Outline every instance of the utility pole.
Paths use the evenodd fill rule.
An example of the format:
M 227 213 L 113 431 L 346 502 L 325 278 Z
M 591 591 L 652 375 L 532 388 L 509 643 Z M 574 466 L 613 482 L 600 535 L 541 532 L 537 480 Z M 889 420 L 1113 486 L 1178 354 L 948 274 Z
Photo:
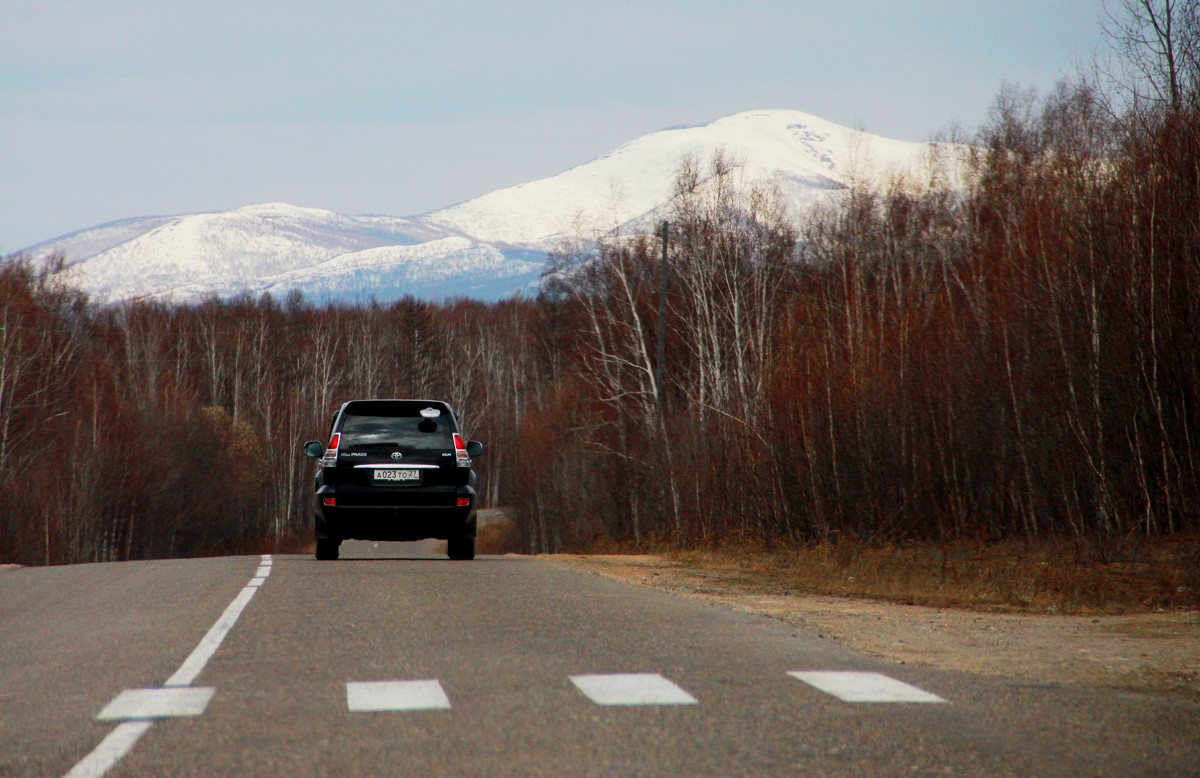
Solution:
M 669 223 L 665 220 L 661 226 L 661 255 L 659 293 L 658 327 L 657 338 L 657 354 L 656 377 L 657 403 L 661 424 L 664 420 L 665 392 L 664 379 L 666 319 L 666 307 L 668 276 L 668 249 Z

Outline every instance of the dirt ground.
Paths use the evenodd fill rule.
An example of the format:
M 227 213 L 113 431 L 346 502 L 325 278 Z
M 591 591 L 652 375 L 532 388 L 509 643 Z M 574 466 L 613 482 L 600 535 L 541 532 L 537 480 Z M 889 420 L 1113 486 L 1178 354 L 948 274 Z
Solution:
M 1088 616 L 1001 614 L 897 604 L 863 599 L 760 592 L 743 580 L 729 581 L 720 572 L 694 567 L 653 555 L 552 555 L 545 558 L 582 571 L 776 618 L 803 627 L 806 631 L 885 661 L 1011 677 L 1030 683 L 1098 686 L 1176 694 L 1200 700 L 1200 611 Z

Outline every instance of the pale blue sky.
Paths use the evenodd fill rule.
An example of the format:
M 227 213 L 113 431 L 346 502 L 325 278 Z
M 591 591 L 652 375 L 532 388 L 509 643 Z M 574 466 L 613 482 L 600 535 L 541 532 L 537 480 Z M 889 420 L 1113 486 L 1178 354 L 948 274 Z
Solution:
M 639 135 L 677 124 L 704 123 L 734 112 L 765 108 L 797 109 L 881 135 L 919 141 L 957 121 L 969 129 L 981 121 L 1004 80 L 1045 90 L 1089 60 L 1100 43 L 1100 0 L 928 0 L 821 0 L 608 0 L 474 2 L 185 0 L 6 0 L 0 7 L 0 255 L 101 222 L 135 216 L 227 209 L 254 202 L 279 201 L 349 213 L 413 215 L 584 163 Z

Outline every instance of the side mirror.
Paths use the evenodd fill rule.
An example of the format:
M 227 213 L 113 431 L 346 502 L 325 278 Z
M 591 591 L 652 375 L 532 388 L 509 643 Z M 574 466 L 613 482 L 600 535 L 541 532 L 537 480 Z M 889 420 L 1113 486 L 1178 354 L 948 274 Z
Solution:
M 479 441 L 472 440 L 467 443 L 466 451 L 471 458 L 480 456 L 484 451 L 484 444 Z
M 319 441 L 309 441 L 304 444 L 303 449 L 305 455 L 310 458 L 319 459 L 323 457 L 325 448 L 323 444 Z

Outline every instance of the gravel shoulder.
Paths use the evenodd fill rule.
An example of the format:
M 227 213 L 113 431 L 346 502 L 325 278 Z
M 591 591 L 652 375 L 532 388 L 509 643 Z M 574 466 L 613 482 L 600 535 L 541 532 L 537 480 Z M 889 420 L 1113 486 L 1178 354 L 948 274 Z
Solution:
M 737 610 L 774 617 L 881 660 L 1014 678 L 1032 684 L 1084 685 L 1173 694 L 1200 700 L 1200 612 L 1188 611 L 1111 616 L 1080 616 L 996 613 L 906 605 L 863 599 L 756 591 L 752 585 L 724 580 L 720 572 L 693 567 L 655 555 L 548 555 L 543 558 L 580 571 L 715 603 Z

